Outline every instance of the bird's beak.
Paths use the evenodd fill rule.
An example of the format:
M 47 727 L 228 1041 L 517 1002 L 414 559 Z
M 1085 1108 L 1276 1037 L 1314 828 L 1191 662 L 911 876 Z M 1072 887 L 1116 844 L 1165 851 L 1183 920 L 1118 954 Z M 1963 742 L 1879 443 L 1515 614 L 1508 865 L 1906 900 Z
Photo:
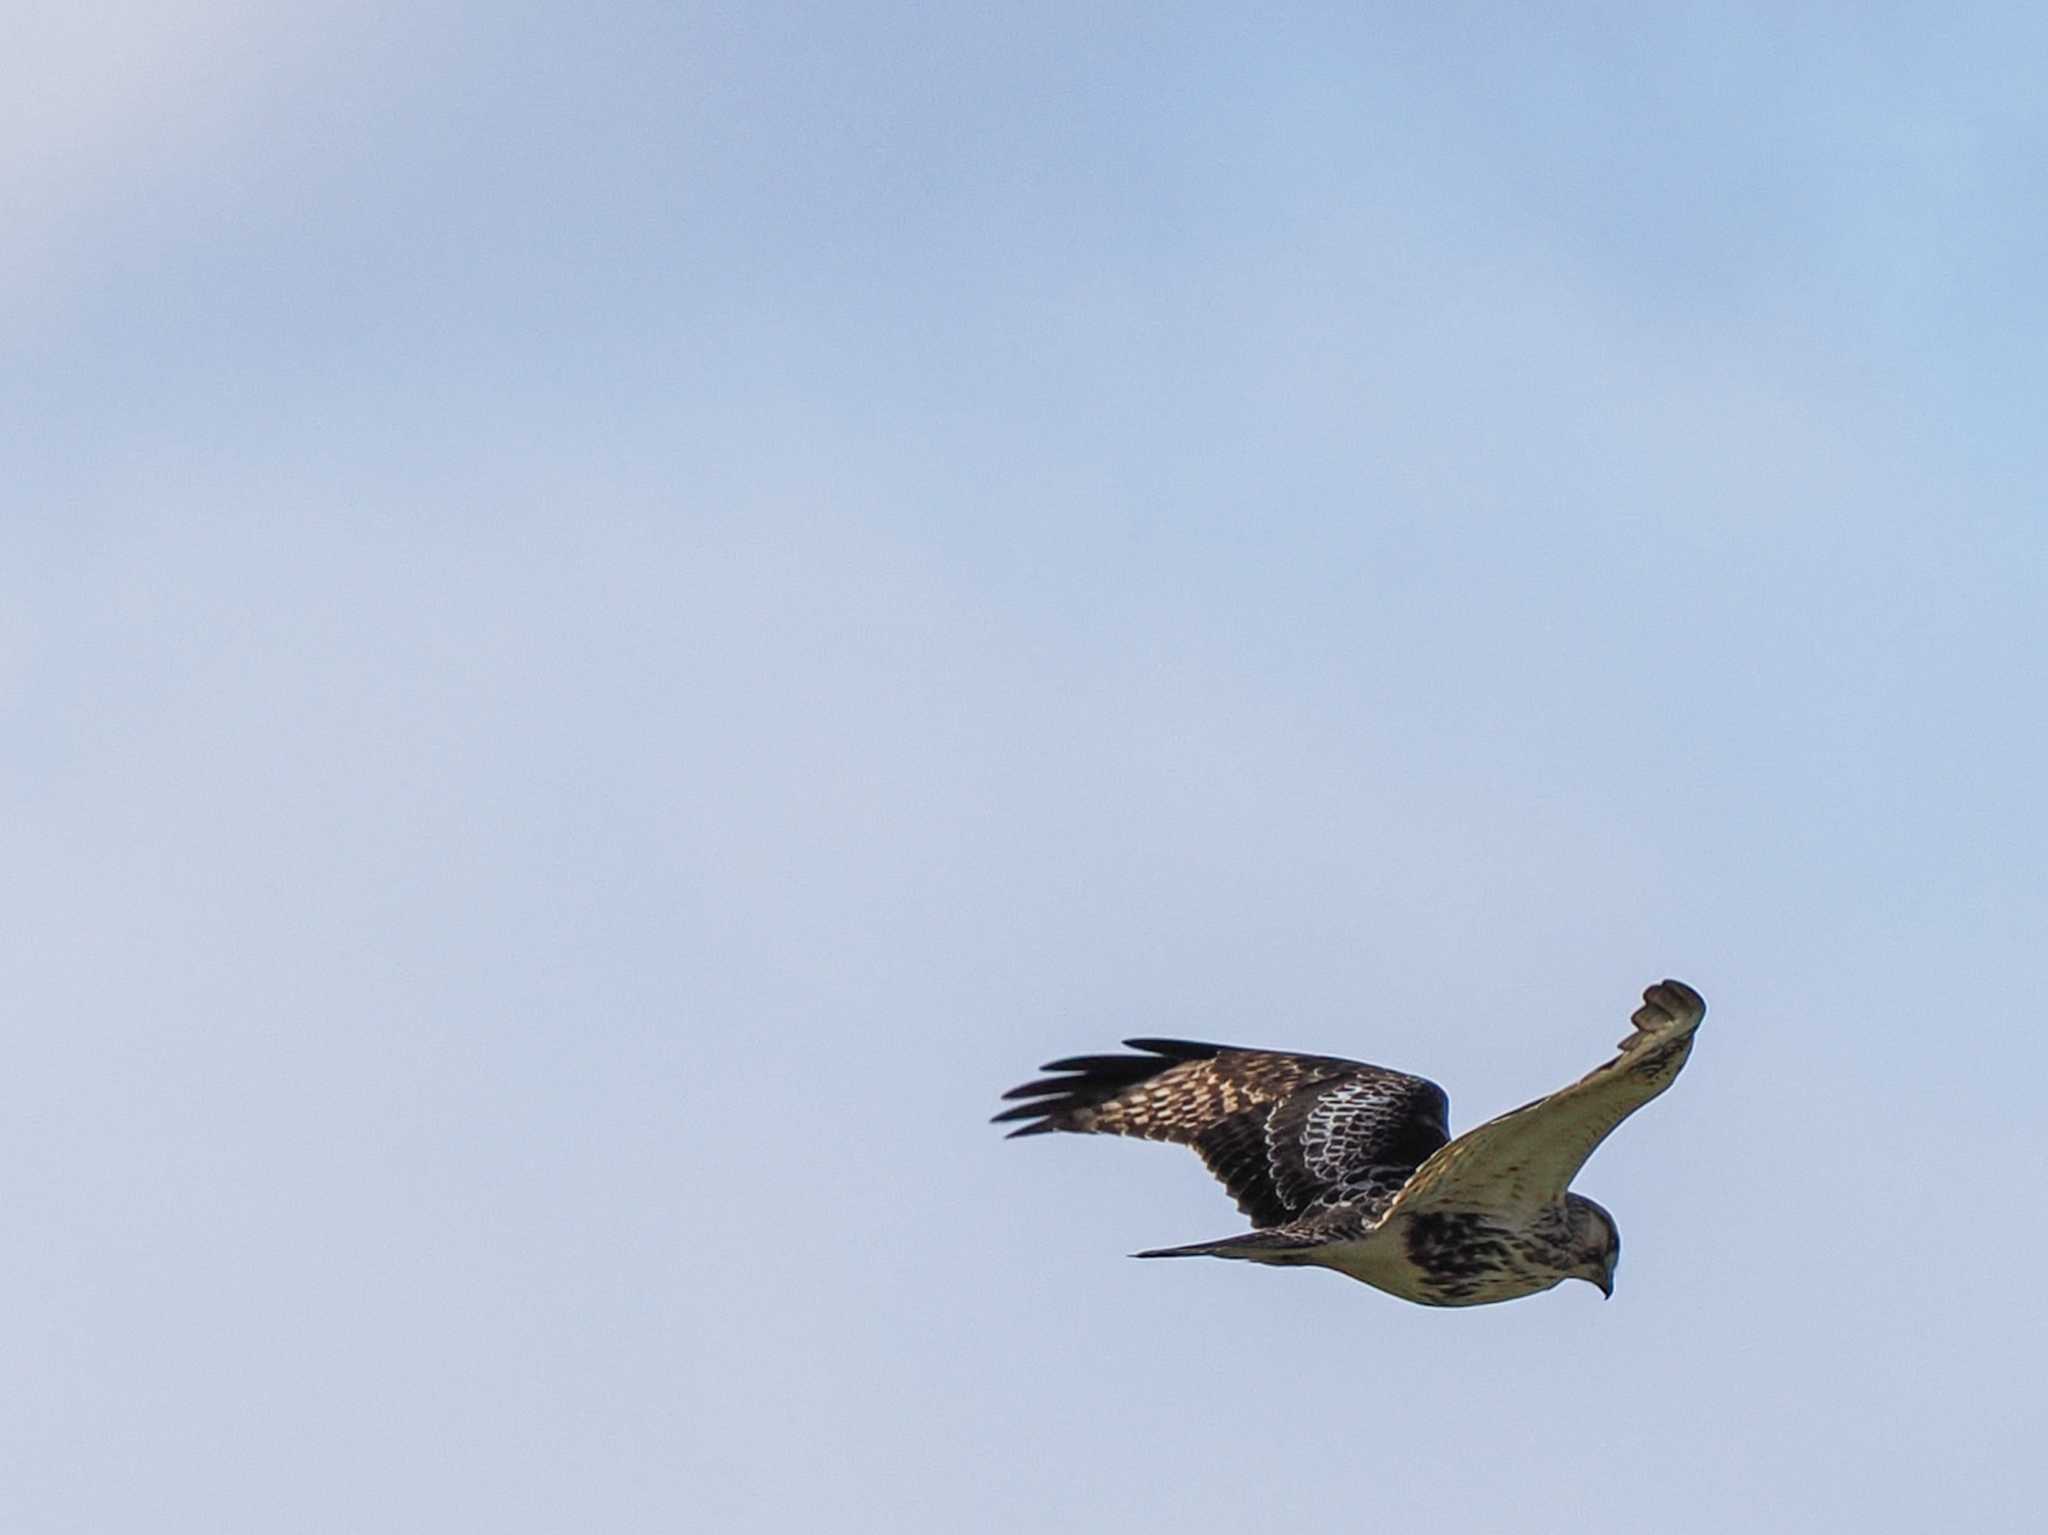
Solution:
M 1605 1299 L 1611 1299 L 1613 1291 L 1612 1276 L 1598 1280 L 1598 1285 Z

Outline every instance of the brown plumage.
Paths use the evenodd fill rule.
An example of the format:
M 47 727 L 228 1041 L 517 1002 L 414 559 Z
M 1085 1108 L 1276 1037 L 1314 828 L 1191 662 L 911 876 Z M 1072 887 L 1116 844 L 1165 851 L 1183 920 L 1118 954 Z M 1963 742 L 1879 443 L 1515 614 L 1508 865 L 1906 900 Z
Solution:
M 997 1115 L 996 1121 L 1026 1120 L 1012 1137 L 1064 1131 L 1126 1135 L 1194 1148 L 1256 1227 L 1276 1226 L 1341 1197 L 1389 1200 L 1427 1156 L 1446 1143 L 1448 1102 L 1441 1088 L 1420 1078 L 1350 1060 L 1166 1039 L 1132 1039 L 1125 1043 L 1144 1055 L 1074 1057 L 1048 1063 L 1044 1069 L 1068 1074 L 1028 1083 L 1003 1096 L 1031 1101 Z
M 1332 1267 L 1403 1297 L 1431 1304 L 1461 1305 L 1513 1298 L 1580 1276 L 1610 1292 L 1619 1241 L 1611 1215 L 1567 1188 L 1582 1164 L 1622 1119 L 1670 1085 L 1687 1057 L 1705 1004 L 1689 986 L 1668 980 L 1648 989 L 1618 1055 L 1568 1087 L 1449 1141 L 1447 1096 L 1426 1079 L 1356 1061 L 1168 1039 L 1126 1040 L 1135 1054 L 1070 1057 L 1047 1064 L 1050 1075 L 1004 1094 L 1017 1105 L 995 1116 L 997 1122 L 1022 1122 L 1013 1137 L 1061 1131 L 1126 1135 L 1190 1146 L 1228 1189 L 1256 1230 L 1238 1237 L 1139 1254 L 1146 1257 L 1203 1255 Z

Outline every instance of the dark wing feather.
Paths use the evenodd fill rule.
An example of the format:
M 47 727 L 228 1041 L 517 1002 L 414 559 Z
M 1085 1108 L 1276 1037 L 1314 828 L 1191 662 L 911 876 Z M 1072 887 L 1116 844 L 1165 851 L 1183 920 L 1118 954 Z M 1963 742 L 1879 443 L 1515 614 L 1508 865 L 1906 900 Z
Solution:
M 1276 1191 L 1291 1210 L 1303 1211 L 1317 1204 L 1363 1199 L 1377 1206 L 1391 1200 L 1417 1168 L 1448 1140 L 1448 1098 L 1436 1085 L 1412 1076 L 1366 1067 L 1349 1074 L 1321 1081 L 1290 1096 L 1275 1108 L 1267 1133 L 1272 1144 L 1288 1153 L 1273 1162 Z
M 1424 1079 L 1341 1058 L 1302 1055 L 1176 1040 L 1138 1039 L 1125 1042 L 1140 1054 L 1072 1057 L 1048 1063 L 1044 1070 L 1063 1074 L 1025 1084 L 1004 1095 L 1019 1104 L 995 1116 L 997 1122 L 1024 1121 L 1012 1135 L 1069 1132 L 1118 1134 L 1191 1146 L 1258 1228 L 1283 1224 L 1319 1204 L 1354 1198 L 1390 1199 L 1416 1167 L 1447 1140 L 1447 1102 L 1441 1089 Z

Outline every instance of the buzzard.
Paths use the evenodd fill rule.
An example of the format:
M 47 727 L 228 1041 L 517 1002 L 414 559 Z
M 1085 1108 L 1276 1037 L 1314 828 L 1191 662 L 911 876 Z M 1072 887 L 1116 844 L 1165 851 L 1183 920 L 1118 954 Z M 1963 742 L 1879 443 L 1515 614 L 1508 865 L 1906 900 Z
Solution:
M 1003 1095 L 1019 1102 L 994 1121 L 1025 1121 L 1012 1137 L 1060 1131 L 1125 1135 L 1192 1146 L 1256 1228 L 1240 1236 L 1135 1254 L 1142 1258 L 1204 1256 L 1331 1268 L 1401 1298 L 1434 1306 L 1468 1306 L 1516 1299 L 1579 1277 L 1611 1296 L 1620 1236 L 1610 1213 L 1567 1187 L 1596 1147 L 1630 1114 L 1666 1089 L 1681 1071 L 1706 1008 L 1700 994 L 1677 980 L 1649 986 L 1615 1057 L 1571 1085 L 1450 1140 L 1446 1093 L 1423 1078 L 1346 1059 L 1165 1039 L 1127 1039 L 1132 1054 L 1080 1056 L 1047 1063 L 1048 1076 Z

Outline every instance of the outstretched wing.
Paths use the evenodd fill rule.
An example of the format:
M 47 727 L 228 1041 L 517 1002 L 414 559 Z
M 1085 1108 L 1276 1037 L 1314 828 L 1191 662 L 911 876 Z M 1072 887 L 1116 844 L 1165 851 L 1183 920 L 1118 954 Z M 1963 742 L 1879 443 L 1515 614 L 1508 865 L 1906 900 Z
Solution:
M 1470 1211 L 1531 1215 L 1559 1199 L 1595 1148 L 1629 1115 L 1670 1086 L 1689 1056 L 1694 1033 L 1705 1015 L 1705 1002 L 1689 985 L 1667 979 L 1644 992 L 1644 1005 L 1632 1015 L 1635 1032 L 1621 1042 L 1619 1054 L 1574 1084 L 1468 1132 L 1430 1156 L 1399 1195 L 1394 1209 L 1408 1213 Z
M 1167 1039 L 1132 1039 L 1124 1043 L 1139 1054 L 1071 1057 L 1041 1068 L 1059 1074 L 1015 1088 L 1005 1098 L 1026 1101 L 995 1116 L 997 1122 L 1026 1120 L 1013 1137 L 1062 1131 L 1117 1134 L 1191 1146 L 1257 1228 L 1284 1224 L 1319 1204 L 1352 1199 L 1389 1200 L 1428 1156 L 1447 1142 L 1447 1099 L 1440 1088 L 1424 1079 L 1341 1058 L 1300 1055 Z

